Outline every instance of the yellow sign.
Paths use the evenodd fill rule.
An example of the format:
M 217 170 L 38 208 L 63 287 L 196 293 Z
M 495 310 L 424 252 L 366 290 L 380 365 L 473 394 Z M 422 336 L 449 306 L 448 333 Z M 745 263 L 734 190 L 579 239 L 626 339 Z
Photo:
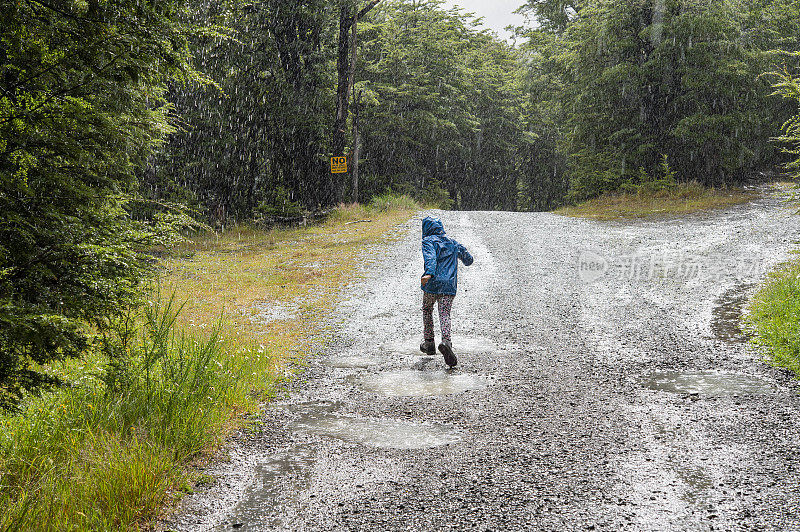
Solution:
M 342 156 L 338 157 L 331 157 L 331 173 L 347 173 L 348 169 L 347 158 L 346 156 Z

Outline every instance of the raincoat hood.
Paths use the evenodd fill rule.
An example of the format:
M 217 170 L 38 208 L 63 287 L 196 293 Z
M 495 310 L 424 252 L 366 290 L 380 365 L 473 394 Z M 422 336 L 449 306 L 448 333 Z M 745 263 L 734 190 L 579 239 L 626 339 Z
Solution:
M 428 216 L 422 220 L 422 229 L 423 237 L 426 237 L 436 235 L 444 235 L 445 233 L 442 223 L 440 219 Z
M 426 217 L 422 223 L 422 251 L 424 263 L 424 275 L 431 276 L 422 289 L 426 293 L 455 295 L 457 291 L 457 272 L 459 259 L 466 266 L 473 264 L 473 259 L 465 247 L 446 235 L 441 220 L 434 217 Z

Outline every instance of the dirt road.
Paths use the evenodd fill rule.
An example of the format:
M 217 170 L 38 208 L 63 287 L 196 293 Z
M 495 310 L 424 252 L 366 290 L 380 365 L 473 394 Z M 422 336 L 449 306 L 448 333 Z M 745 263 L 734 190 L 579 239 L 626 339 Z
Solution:
M 441 357 L 426 358 L 417 350 L 421 335 L 419 276 L 421 271 L 419 218 L 408 223 L 396 246 L 364 253 L 377 258 L 331 319 L 336 340 L 302 372 L 287 398 L 266 413 L 262 429 L 238 437 L 229 461 L 214 465 L 215 485 L 185 499 L 183 512 L 169 528 L 180 530 L 781 530 L 800 529 L 800 397 L 790 376 L 763 363 L 736 326 L 742 302 L 771 267 L 786 257 L 798 235 L 797 220 L 775 195 L 769 195 L 750 204 L 712 213 L 659 222 L 603 223 L 566 218 L 547 213 L 439 212 L 448 233 L 469 248 L 476 264 L 460 270 L 459 293 L 454 306 L 454 347 L 460 362 L 454 371 L 446 371 Z

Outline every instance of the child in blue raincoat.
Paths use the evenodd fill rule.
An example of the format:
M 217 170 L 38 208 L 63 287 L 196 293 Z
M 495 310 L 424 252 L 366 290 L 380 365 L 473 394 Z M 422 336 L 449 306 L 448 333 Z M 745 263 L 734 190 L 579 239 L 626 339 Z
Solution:
M 423 292 L 423 313 L 424 341 L 420 346 L 421 351 L 429 355 L 435 354 L 435 344 L 433 324 L 433 303 L 438 303 L 442 340 L 438 347 L 447 365 L 451 367 L 458 363 L 452 348 L 451 337 L 451 320 L 450 315 L 454 298 L 457 291 L 457 281 L 458 259 L 466 266 L 473 264 L 473 258 L 463 245 L 446 236 L 442 223 L 438 218 L 426 217 L 422 222 L 422 251 L 424 263 L 424 272 L 421 278 L 421 285 Z

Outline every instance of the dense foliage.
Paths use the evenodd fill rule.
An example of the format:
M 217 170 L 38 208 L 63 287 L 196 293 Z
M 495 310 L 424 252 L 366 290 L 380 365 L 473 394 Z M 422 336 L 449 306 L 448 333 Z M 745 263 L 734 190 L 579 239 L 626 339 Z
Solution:
M 194 30 L 182 21 L 179 2 L 147 3 L 121 0 L 110 2 L 0 2 L 0 17 L 3 21 L 0 52 L 0 298 L 0 403 L 5 403 L 42 379 L 34 364 L 82 353 L 97 335 L 103 335 L 119 312 L 135 299 L 149 263 L 140 251 L 171 235 L 158 224 L 136 223 L 128 215 L 129 193 L 137 188 L 135 172 L 171 130 L 168 119 L 169 107 L 164 97 L 166 81 L 182 83 L 199 78 L 189 64 L 188 34 Z
M 769 80 L 761 77 L 774 59 L 772 49 L 797 47 L 798 9 L 797 2 L 713 2 L 694 0 L 592 0 L 575 3 L 535 0 L 526 7 L 545 23 L 531 33 L 526 47 L 533 58 L 537 77 L 549 81 L 554 89 L 543 93 L 560 117 L 554 135 L 560 154 L 567 159 L 572 198 L 580 199 L 661 177 L 664 158 L 680 181 L 696 180 L 710 187 L 734 183 L 775 165 L 776 149 L 767 141 L 787 116 L 788 107 L 770 96 Z
M 795 109 L 798 113 L 787 120 L 783 126 L 783 134 L 776 139 L 782 144 L 785 151 L 791 158 L 786 165 L 787 169 L 791 172 L 794 177 L 800 176 L 800 76 L 793 76 L 785 67 L 782 71 L 778 71 L 774 73 L 776 80 L 775 85 L 778 94 L 795 103 Z
M 359 116 L 362 175 L 359 199 L 394 189 L 467 209 L 548 209 L 568 201 L 662 180 L 666 175 L 711 186 L 734 184 L 774 167 L 780 153 L 769 140 L 791 114 L 791 106 L 771 95 L 770 79 L 761 75 L 775 68 L 776 50 L 795 51 L 800 22 L 797 3 L 791 0 L 762 0 L 758 2 L 712 2 L 696 0 L 574 0 L 531 0 L 521 8 L 537 23 L 534 29 L 519 28 L 522 45 L 515 47 L 478 28 L 471 16 L 459 10 L 445 10 L 441 0 L 383 0 L 360 22 L 350 117 Z M 193 43 L 207 71 L 223 88 L 172 92 L 171 98 L 186 122 L 148 174 L 145 193 L 156 197 L 195 201 L 212 220 L 292 217 L 302 209 L 323 208 L 346 196 L 350 176 L 330 176 L 327 158 L 334 154 L 336 87 L 348 86 L 342 70 L 342 15 L 377 2 L 345 0 L 306 0 L 295 3 L 265 1 L 240 8 L 232 17 L 235 41 L 201 39 Z M 356 145 L 348 126 L 346 154 Z
M 201 66 L 221 86 L 221 93 L 212 88 L 175 92 L 170 96 L 186 125 L 151 168 L 144 185 L 147 196 L 197 200 L 210 219 L 221 224 L 230 219 L 290 217 L 302 210 L 330 206 L 349 187 L 348 176 L 332 176 L 328 173 L 334 117 L 339 2 L 306 0 L 295 3 L 267 1 L 241 8 L 232 15 L 233 40 L 200 39 L 195 43 Z M 507 44 L 475 28 L 470 19 L 457 11 L 444 11 L 439 0 L 412 2 L 383 0 L 359 26 L 358 62 L 355 71 L 355 90 L 361 95 L 360 106 L 365 184 L 361 189 L 360 200 L 394 189 L 438 200 L 450 198 L 463 208 L 516 208 L 520 155 L 528 144 L 524 129 L 524 101 L 516 52 Z M 347 152 L 352 151 L 353 139 L 347 136 Z
M 332 70 L 335 12 L 333 3 L 322 0 L 306 0 L 288 3 L 280 0 L 269 0 L 233 8 L 228 16 L 233 40 L 201 36 L 192 41 L 198 66 L 213 79 L 219 86 L 175 86 L 168 95 L 181 119 L 181 131 L 172 136 L 162 155 L 151 162 L 143 182 L 143 193 L 149 197 L 191 202 L 202 209 L 211 221 L 221 225 L 228 219 L 248 219 L 262 215 L 293 216 L 303 208 L 312 209 L 334 203 L 334 185 L 326 167 L 325 153 L 333 111 L 333 88 L 335 80 Z M 209 15 L 204 11 L 196 16 L 202 19 Z M 212 11 L 219 7 L 212 4 L 207 10 Z
M 363 124 L 364 166 L 369 186 L 366 191 L 378 192 L 383 188 L 431 191 L 443 186 L 457 207 L 468 209 L 516 209 L 520 153 L 526 149 L 529 137 L 524 134 L 524 103 L 516 54 L 511 47 L 488 34 L 477 30 L 456 11 L 443 12 L 437 2 L 396 2 L 384 2 L 364 28 L 356 88 L 364 94 Z

